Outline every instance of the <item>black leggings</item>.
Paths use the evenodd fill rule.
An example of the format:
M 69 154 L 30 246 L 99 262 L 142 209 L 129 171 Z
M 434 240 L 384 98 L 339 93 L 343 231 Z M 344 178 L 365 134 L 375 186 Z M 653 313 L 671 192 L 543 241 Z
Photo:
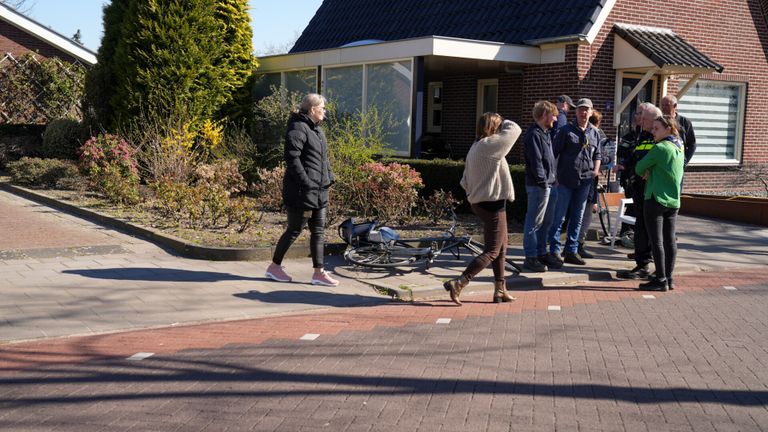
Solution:
M 326 221 L 326 207 L 319 209 L 308 210 L 291 208 L 287 208 L 287 226 L 285 231 L 280 238 L 276 246 L 273 258 L 274 263 L 280 265 L 288 249 L 299 236 L 304 226 L 308 223 L 310 231 L 310 250 L 314 268 L 323 268 L 324 246 L 324 229 Z
M 644 201 L 644 217 L 647 230 L 651 243 L 657 278 L 671 280 L 677 252 L 675 223 L 678 209 L 665 207 L 652 199 Z

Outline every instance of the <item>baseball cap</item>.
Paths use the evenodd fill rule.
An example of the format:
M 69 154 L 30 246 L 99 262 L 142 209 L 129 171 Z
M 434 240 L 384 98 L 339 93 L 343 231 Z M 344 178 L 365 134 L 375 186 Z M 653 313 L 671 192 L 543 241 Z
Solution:
M 557 99 L 558 102 L 560 103 L 565 102 L 569 104 L 570 106 L 574 106 L 574 104 L 571 98 L 567 95 L 560 95 Z
M 578 100 L 575 106 L 578 107 L 587 106 L 585 107 L 593 108 L 593 104 L 591 100 L 587 98 L 582 98 Z

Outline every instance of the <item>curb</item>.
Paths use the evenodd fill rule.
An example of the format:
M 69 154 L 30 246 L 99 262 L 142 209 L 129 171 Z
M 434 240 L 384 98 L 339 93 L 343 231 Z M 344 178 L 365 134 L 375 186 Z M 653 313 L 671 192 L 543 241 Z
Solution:
M 514 295 L 514 291 L 526 291 L 537 290 L 546 288 L 595 281 L 623 280 L 616 277 L 616 271 L 603 269 L 589 270 L 585 269 L 584 271 L 574 272 L 563 272 L 552 277 L 527 277 L 533 273 L 507 277 L 507 287 Z M 416 289 L 406 289 L 383 285 L 371 280 L 360 280 L 383 294 L 391 297 L 396 300 L 407 302 L 424 301 L 447 298 L 447 294 L 439 280 L 435 279 L 435 287 Z M 486 293 L 490 295 L 494 289 L 493 283 L 489 282 L 471 283 L 464 289 L 463 294 L 471 294 Z M 716 267 L 703 267 L 695 265 L 681 265 L 676 267 L 676 272 L 681 273 L 714 272 L 721 271 Z
M 0 189 L 21 197 L 68 213 L 107 227 L 116 229 L 159 245 L 167 247 L 185 258 L 216 261 L 270 261 L 274 251 L 274 246 L 265 247 L 243 248 L 211 247 L 198 245 L 154 229 L 135 224 L 92 210 L 85 209 L 53 198 L 26 188 L 16 186 L 6 182 L 0 182 Z M 287 258 L 304 258 L 309 256 L 309 244 L 305 242 L 292 244 L 285 256 Z M 347 245 L 342 243 L 327 243 L 325 247 L 325 256 L 342 255 Z

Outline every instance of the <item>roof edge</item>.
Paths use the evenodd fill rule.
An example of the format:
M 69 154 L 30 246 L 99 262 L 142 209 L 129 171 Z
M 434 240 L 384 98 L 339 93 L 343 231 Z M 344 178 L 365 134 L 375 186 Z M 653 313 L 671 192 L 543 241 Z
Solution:
M 10 7 L 0 3 L 0 19 L 1 19 L 27 33 L 44 41 L 57 48 L 90 65 L 97 64 L 96 53 L 83 46 L 78 44 L 71 39 L 22 14 Z

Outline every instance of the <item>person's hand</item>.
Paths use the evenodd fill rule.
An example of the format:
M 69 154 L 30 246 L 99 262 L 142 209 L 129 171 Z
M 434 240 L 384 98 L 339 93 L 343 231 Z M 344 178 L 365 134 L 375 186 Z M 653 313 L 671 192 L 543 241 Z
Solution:
M 615 173 L 619 171 L 623 171 L 624 170 L 624 166 L 620 164 L 617 164 L 613 166 L 611 170 L 614 174 Z

